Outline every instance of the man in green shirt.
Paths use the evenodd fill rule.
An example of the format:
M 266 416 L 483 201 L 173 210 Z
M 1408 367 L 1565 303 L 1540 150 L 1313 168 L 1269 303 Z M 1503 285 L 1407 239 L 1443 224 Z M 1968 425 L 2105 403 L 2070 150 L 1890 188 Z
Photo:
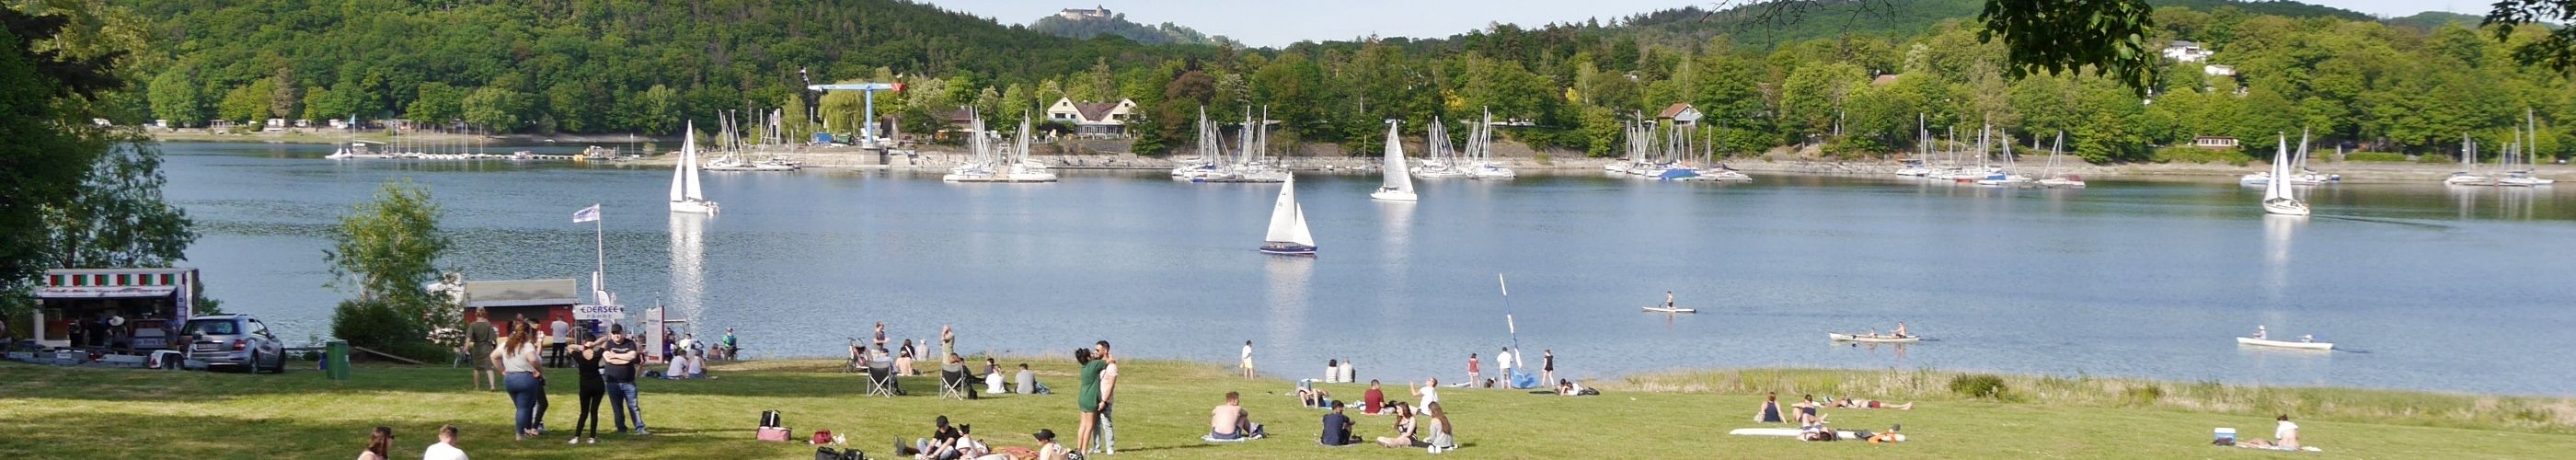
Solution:
M 499 390 L 499 373 L 492 368 L 492 361 L 487 357 L 493 352 L 497 345 L 498 332 L 488 320 L 487 310 L 477 307 L 474 311 L 475 320 L 466 327 L 466 345 L 467 361 L 472 364 L 474 375 L 473 379 L 477 390 Z

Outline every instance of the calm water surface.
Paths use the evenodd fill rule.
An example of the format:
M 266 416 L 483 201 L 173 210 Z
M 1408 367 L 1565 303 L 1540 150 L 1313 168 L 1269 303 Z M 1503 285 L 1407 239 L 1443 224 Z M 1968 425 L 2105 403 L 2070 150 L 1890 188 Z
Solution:
M 1561 374 L 1597 377 L 1665 369 L 1756 366 L 1940 369 L 2566 395 L 2576 366 L 2549 346 L 2575 326 L 2576 265 L 2562 245 L 2576 238 L 2576 187 L 2506 190 L 2407 184 L 2341 184 L 2310 191 L 2318 217 L 2266 218 L 2255 207 L 2261 191 L 2220 181 L 2097 182 L 2088 190 L 1996 190 L 1890 177 L 1761 176 L 1754 185 L 1655 183 L 1576 174 L 1504 182 L 1422 181 L 1417 205 L 1369 201 L 1376 177 L 1305 175 L 1298 190 L 1323 254 L 1310 260 L 1257 254 L 1277 185 L 1175 183 L 1158 174 L 1067 171 L 1056 185 L 941 184 L 934 173 L 825 171 L 707 175 L 707 194 L 725 206 L 721 216 L 670 215 L 664 206 L 669 170 L 502 162 L 325 161 L 328 146 L 172 144 L 168 194 L 191 212 L 206 234 L 189 255 L 228 310 L 261 315 L 288 337 L 327 336 L 330 306 L 349 294 L 326 289 L 325 232 L 337 217 L 393 177 L 430 185 L 462 247 L 443 263 L 475 279 L 584 278 L 594 264 L 592 226 L 568 222 L 574 209 L 604 203 L 609 287 L 632 305 L 666 304 L 709 337 L 736 327 L 751 356 L 827 356 L 883 319 L 897 337 L 934 338 L 941 323 L 959 325 L 963 351 L 1058 354 L 1104 338 L 1129 355 L 1231 363 L 1243 340 L 1255 340 L 1263 370 L 1303 378 L 1331 359 L 1356 359 L 1363 379 L 1463 378 L 1464 357 L 1509 345 L 1504 316 L 1513 313 L 1524 348 L 1557 352 Z M 2333 353 L 2253 350 L 2231 342 L 2259 325 L 2339 343 Z M 1899 320 L 1932 341 L 1902 348 L 1831 345 L 1825 332 L 1891 328 Z M 1702 314 L 1675 317 L 1639 313 L 1669 290 Z M 1510 276 L 1511 298 L 1498 295 L 1495 274 Z

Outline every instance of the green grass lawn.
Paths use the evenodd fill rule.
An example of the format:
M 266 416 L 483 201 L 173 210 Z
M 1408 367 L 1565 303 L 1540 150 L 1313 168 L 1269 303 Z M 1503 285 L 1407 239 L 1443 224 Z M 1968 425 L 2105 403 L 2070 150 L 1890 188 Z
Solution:
M 606 435 L 598 445 L 563 444 L 577 413 L 575 385 L 566 374 L 553 383 L 549 440 L 510 441 L 511 407 L 505 393 L 469 391 L 467 371 L 440 367 L 360 366 L 348 382 L 330 381 L 310 370 L 271 375 L 66 368 L 0 362 L 0 458 L 334 458 L 355 456 L 371 426 L 389 425 L 397 432 L 397 458 L 415 458 L 441 423 L 463 428 L 462 448 L 478 458 L 812 458 L 810 445 L 751 441 L 760 410 L 778 409 L 800 437 L 819 428 L 845 434 L 872 456 L 884 456 L 893 440 L 925 436 L 935 415 L 968 425 L 995 447 L 1034 445 L 1027 433 L 1052 428 L 1070 446 L 1076 422 L 1070 361 L 1035 361 L 1041 380 L 1061 393 L 1047 396 L 997 395 L 974 401 L 939 400 L 932 377 L 906 379 L 910 397 L 860 398 L 861 379 L 817 360 L 720 364 L 711 368 L 716 380 L 642 382 L 643 407 L 654 436 Z M 2356 419 L 2301 420 L 2308 443 L 2326 449 L 2322 454 L 2272 453 L 2207 445 L 2212 427 L 2234 427 L 2252 437 L 2270 434 L 2270 417 L 2168 406 L 2098 407 L 2069 403 L 1926 399 L 1910 411 L 1828 410 L 1837 427 L 1874 430 L 1902 422 L 1913 441 L 1891 445 L 1728 436 L 1726 430 L 1746 427 L 1760 396 L 1699 388 L 1639 389 L 1613 382 L 1604 396 L 1567 398 L 1504 390 L 1452 390 L 1442 393 L 1465 449 L 1449 455 L 1462 458 L 1739 458 L 1785 456 L 1943 458 L 2561 458 L 2576 447 L 2576 436 L 2561 428 L 2471 428 Z M 1124 364 L 1118 422 L 1120 458 L 1397 458 L 1430 456 L 1420 449 L 1324 448 L 1312 444 L 1321 412 L 1299 407 L 1285 379 L 1243 380 L 1214 365 L 1137 360 Z M 1266 424 L 1273 437 L 1245 443 L 1201 444 L 1208 413 L 1226 391 L 1241 391 L 1254 420 Z M 1356 415 L 1363 437 L 1391 435 L 1391 419 Z M 1360 385 L 1324 385 L 1337 396 L 1358 399 Z M 1409 400 L 1400 382 L 1391 382 L 1390 398 Z

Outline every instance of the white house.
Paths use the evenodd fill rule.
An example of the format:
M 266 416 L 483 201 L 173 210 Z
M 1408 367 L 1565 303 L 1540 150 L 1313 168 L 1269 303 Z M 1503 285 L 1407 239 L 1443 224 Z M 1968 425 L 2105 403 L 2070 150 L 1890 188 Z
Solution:
M 1070 20 L 1101 19 L 1106 19 L 1113 16 L 1112 12 L 1104 7 L 1096 4 L 1094 9 L 1064 9 L 1059 12 L 1059 17 Z
M 1123 99 L 1114 103 L 1077 103 L 1067 98 L 1061 98 L 1046 108 L 1045 113 L 1046 120 L 1069 123 L 1076 126 L 1077 134 L 1118 136 L 1126 133 L 1125 124 L 1137 105 L 1133 100 Z
M 2163 55 L 2179 62 L 2197 62 L 2205 60 L 2215 52 L 2206 49 L 2194 42 L 2176 40 L 2163 50 Z
M 2236 71 L 2231 66 L 2211 64 L 2212 65 L 2205 65 L 2203 69 L 2206 75 L 2215 76 L 2236 76 Z
M 1672 125 L 1683 126 L 1694 125 L 1702 117 L 1702 113 L 1688 103 L 1675 103 L 1662 110 L 1657 116 L 1657 120 L 1668 120 Z
M 2196 147 L 2211 149 L 2230 149 L 2237 148 L 2239 144 L 2237 138 L 2222 136 L 2196 136 L 2192 144 Z

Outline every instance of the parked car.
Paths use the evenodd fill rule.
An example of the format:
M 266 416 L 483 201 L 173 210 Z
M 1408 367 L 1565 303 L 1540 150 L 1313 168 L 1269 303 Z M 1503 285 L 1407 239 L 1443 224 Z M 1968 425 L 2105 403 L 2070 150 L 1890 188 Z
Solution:
M 210 368 L 231 368 L 256 373 L 264 370 L 283 373 L 286 367 L 283 347 L 264 323 L 250 315 L 229 314 L 192 317 L 181 331 L 187 341 L 187 357 L 191 360 L 202 361 Z

